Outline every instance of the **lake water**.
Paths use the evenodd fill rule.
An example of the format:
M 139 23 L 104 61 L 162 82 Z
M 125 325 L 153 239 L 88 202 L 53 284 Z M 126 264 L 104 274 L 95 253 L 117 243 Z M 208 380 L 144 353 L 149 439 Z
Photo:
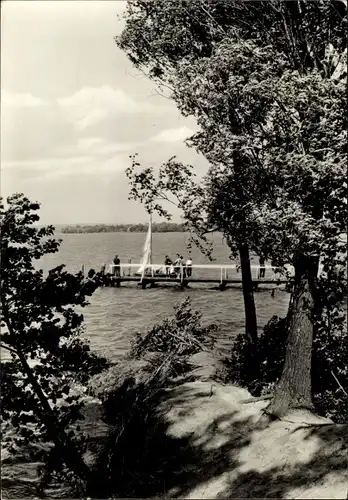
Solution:
M 124 354 L 129 347 L 132 338 L 136 332 L 142 333 L 157 322 L 173 313 L 173 306 L 189 295 L 194 309 L 200 310 L 203 314 L 203 322 L 215 322 L 221 327 L 217 348 L 225 354 L 231 345 L 234 337 L 244 330 L 243 298 L 241 288 L 227 288 L 223 293 L 207 285 L 196 285 L 183 291 L 178 287 L 170 287 L 152 288 L 144 290 L 137 288 L 136 284 L 128 284 L 117 288 L 101 288 L 90 298 L 90 305 L 83 310 L 85 318 L 86 334 L 93 349 L 115 360 Z M 116 252 L 120 257 L 122 263 L 127 263 L 130 258 L 134 264 L 140 261 L 146 233 L 100 233 L 98 234 L 56 234 L 63 239 L 59 253 L 44 257 L 39 266 L 46 270 L 64 263 L 69 271 L 76 272 L 84 265 L 86 270 L 92 268 L 99 270 L 102 265 L 111 263 Z M 289 296 L 285 291 L 276 290 L 274 297 L 270 296 L 272 287 L 258 291 L 255 295 L 259 328 L 261 329 L 274 314 L 282 316 L 286 313 Z M 153 233 L 153 262 L 162 264 L 166 253 L 173 258 L 178 253 L 187 256 L 188 236 L 184 233 Z M 228 247 L 223 243 L 221 235 L 215 234 L 211 236 L 214 245 L 215 264 L 230 264 Z M 191 253 L 195 264 L 208 263 L 207 259 L 194 247 Z

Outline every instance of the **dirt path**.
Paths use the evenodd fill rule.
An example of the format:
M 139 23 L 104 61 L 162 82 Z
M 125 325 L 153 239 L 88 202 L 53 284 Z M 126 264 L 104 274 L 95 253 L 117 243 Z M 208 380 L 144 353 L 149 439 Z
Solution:
M 227 497 L 232 498 L 268 497 L 279 498 L 346 498 L 348 481 L 347 466 L 347 426 L 333 424 L 330 420 L 317 417 L 305 412 L 294 412 L 286 417 L 286 421 L 267 422 L 261 415 L 268 401 L 258 401 L 245 404 L 240 401 L 250 398 L 248 391 L 237 387 L 220 385 L 209 381 L 186 383 L 168 391 L 168 397 L 161 408 L 168 426 L 167 434 L 170 439 L 178 440 L 187 439 L 187 464 L 183 451 L 176 481 L 167 492 L 168 496 L 173 496 L 198 499 Z

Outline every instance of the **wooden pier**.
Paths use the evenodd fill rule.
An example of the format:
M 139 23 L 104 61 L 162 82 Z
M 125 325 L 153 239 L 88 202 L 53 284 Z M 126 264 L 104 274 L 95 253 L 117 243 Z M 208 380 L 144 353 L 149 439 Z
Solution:
M 217 289 L 223 291 L 231 285 L 242 285 L 242 279 L 238 266 L 234 265 L 219 265 L 215 264 L 201 265 L 194 265 L 190 267 L 189 276 L 186 269 L 183 265 L 178 272 L 168 275 L 168 271 L 165 266 L 155 265 L 148 265 L 145 272 L 141 274 L 134 273 L 139 269 L 140 264 L 123 264 L 116 271 L 114 265 L 109 265 L 108 272 L 104 275 L 105 281 L 105 286 L 119 287 L 123 284 L 135 284 L 142 289 L 149 287 L 174 285 L 183 289 L 188 287 L 192 284 L 199 284 L 216 285 Z M 261 266 L 255 265 L 251 266 L 254 289 L 257 289 L 261 285 L 270 285 L 277 286 L 289 284 L 289 277 L 292 273 L 290 268 L 288 276 L 282 275 L 273 266 Z
M 217 284 L 220 290 L 224 290 L 230 284 L 242 284 L 242 279 L 230 279 L 221 281 L 217 279 L 201 278 L 203 279 L 195 278 L 184 279 L 174 278 L 158 278 L 146 277 L 140 281 L 138 277 L 124 277 L 118 278 L 111 275 L 109 283 L 109 286 L 120 287 L 121 283 L 134 282 L 138 284 L 144 290 L 147 286 L 152 287 L 158 284 L 162 285 L 171 284 L 176 284 L 184 288 L 188 287 L 192 283 Z M 276 285 L 287 284 L 289 280 L 280 280 L 253 280 L 254 287 L 257 288 L 261 284 Z

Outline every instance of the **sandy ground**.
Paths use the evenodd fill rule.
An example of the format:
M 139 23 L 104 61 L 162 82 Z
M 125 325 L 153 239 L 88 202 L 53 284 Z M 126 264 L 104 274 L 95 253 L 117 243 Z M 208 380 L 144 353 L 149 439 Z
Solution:
M 158 417 L 151 432 L 157 439 L 154 445 L 154 456 L 159 455 L 158 463 L 149 465 L 149 471 L 164 480 L 160 491 L 147 492 L 149 496 L 199 499 L 238 498 L 307 498 L 346 499 L 348 482 L 347 465 L 347 426 L 333 424 L 330 420 L 320 418 L 308 413 L 297 411 L 287 415 L 286 419 L 270 422 L 263 414 L 263 409 L 268 405 L 266 401 L 242 402 L 251 397 L 247 390 L 217 383 L 211 380 L 217 361 L 204 353 L 194 356 L 194 374 L 200 381 L 184 382 L 168 389 L 158 409 Z M 3 463 L 2 470 L 3 498 L 24 498 L 35 497 L 36 463 Z M 93 410 L 88 412 L 89 418 L 85 423 L 96 437 L 107 432 L 100 422 L 100 405 L 94 405 Z M 65 495 L 59 488 L 48 492 L 48 498 L 58 498 Z M 161 451 L 156 446 L 160 443 Z
M 247 403 L 240 402 L 251 397 L 247 390 L 231 386 L 224 386 L 207 380 L 183 384 L 168 391 L 168 398 L 163 404 L 161 408 L 168 426 L 167 433 L 172 439 L 187 439 L 187 445 L 191 450 L 191 455 L 195 457 L 188 465 L 191 469 L 186 483 L 171 489 L 167 492 L 168 496 L 173 496 L 198 499 L 209 498 L 261 498 L 346 498 L 348 481 L 347 466 L 347 426 L 333 424 L 330 420 L 317 417 L 308 413 L 297 411 L 288 415 L 285 420 L 270 422 L 264 417 L 262 411 L 267 405 L 266 401 Z

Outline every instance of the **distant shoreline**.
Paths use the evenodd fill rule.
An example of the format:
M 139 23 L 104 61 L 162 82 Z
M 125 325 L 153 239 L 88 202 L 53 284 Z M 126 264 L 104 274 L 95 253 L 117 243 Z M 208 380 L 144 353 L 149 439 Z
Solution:
M 100 225 L 71 225 L 61 228 L 61 233 L 66 234 L 106 233 L 124 232 L 139 233 L 146 233 L 148 230 L 148 224 L 131 224 L 109 225 L 98 224 Z M 164 222 L 160 223 L 153 223 L 152 228 L 152 233 L 184 232 L 185 232 L 185 225 L 173 223 Z

